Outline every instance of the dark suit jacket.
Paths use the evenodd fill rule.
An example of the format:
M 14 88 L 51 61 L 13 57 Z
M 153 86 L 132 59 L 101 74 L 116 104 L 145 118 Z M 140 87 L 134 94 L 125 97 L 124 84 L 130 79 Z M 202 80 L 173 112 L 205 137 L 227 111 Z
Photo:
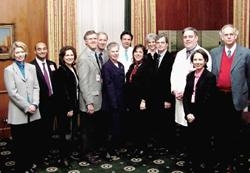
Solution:
M 76 71 L 74 67 L 74 70 L 75 74 L 65 65 L 61 65 L 58 69 L 56 73 L 56 101 L 58 117 L 58 124 L 61 129 L 69 130 L 72 128 L 69 127 L 73 126 L 74 129 L 75 125 L 76 124 L 71 124 L 71 119 L 76 119 L 77 114 L 79 109 L 78 98 L 78 92 L 79 86 L 78 88 L 78 83 L 75 77 Z M 73 116 L 69 118 L 67 115 L 68 112 L 73 110 Z M 72 123 L 74 122 L 76 121 L 72 121 Z
M 56 95 L 58 106 L 58 112 L 64 113 L 64 114 L 72 110 L 75 112 L 78 111 L 78 84 L 74 74 L 66 65 L 61 65 L 58 69 L 56 73 L 56 91 L 57 91 Z M 75 68 L 74 67 L 74 71 L 77 76 L 77 74 Z
M 186 79 L 186 84 L 184 92 L 183 101 L 184 110 L 185 114 L 185 119 L 187 115 L 191 113 L 194 114 L 195 118 L 196 118 L 195 122 L 203 122 L 204 124 L 208 124 L 209 116 L 211 119 L 212 115 L 211 112 L 214 108 L 213 104 L 214 100 L 214 94 L 216 90 L 216 78 L 214 74 L 210 72 L 206 69 L 205 68 L 196 84 L 195 101 L 194 105 L 192 105 L 191 100 L 192 94 L 193 92 L 195 75 L 195 71 L 190 72 L 187 76 Z
M 125 74 L 124 67 L 122 63 L 118 62 L 119 68 L 109 59 L 103 66 L 102 68 L 103 88 L 103 98 L 102 107 L 104 111 L 108 111 L 109 112 L 115 110 L 123 111 L 124 109 L 124 90 L 125 78 Z
M 164 56 L 157 70 L 153 70 L 151 75 L 150 76 L 151 83 L 150 88 L 149 94 L 150 96 L 150 104 L 154 106 L 152 107 L 158 107 L 157 109 L 161 107 L 162 108 L 165 101 L 173 103 L 174 101 L 174 97 L 171 93 L 171 88 L 170 77 L 172 69 L 172 66 L 174 61 L 174 57 L 167 51 Z M 151 65 L 155 66 L 154 64 Z
M 150 71 L 149 67 L 145 61 L 138 67 L 136 74 L 133 77 L 131 83 L 130 80 L 130 76 L 134 68 L 135 64 L 130 65 L 128 72 L 126 74 L 125 92 L 125 96 L 126 106 L 130 109 L 135 110 L 139 110 L 139 107 L 142 99 L 147 100 L 148 96 L 149 84 L 149 77 Z
M 46 60 L 48 67 L 50 77 L 53 91 L 53 95 L 51 96 L 48 95 L 48 88 L 45 79 L 43 75 L 43 73 L 39 66 L 39 65 L 36 60 L 35 58 L 34 60 L 30 62 L 30 63 L 35 65 L 37 73 L 38 83 L 39 81 L 40 93 L 40 102 L 39 106 L 42 118 L 50 115 L 51 114 L 50 110 L 52 105 L 48 105 L 51 104 L 51 100 L 55 99 L 53 97 L 56 91 L 55 84 L 55 75 L 57 67 L 55 62 L 48 60 Z
M 239 45 L 237 45 L 235 52 L 235 54 L 231 68 L 231 82 L 232 92 L 233 102 L 236 110 L 243 110 L 248 104 L 249 97 L 250 81 L 250 50 Z M 222 55 L 224 48 L 223 46 L 219 46 L 219 47 L 212 49 L 210 52 L 212 59 L 212 72 L 218 77 L 220 70 Z

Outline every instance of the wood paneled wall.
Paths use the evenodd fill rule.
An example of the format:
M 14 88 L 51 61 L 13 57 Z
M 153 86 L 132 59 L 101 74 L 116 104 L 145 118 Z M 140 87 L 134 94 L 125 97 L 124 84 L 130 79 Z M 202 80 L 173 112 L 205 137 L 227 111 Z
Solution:
M 186 27 L 190 26 L 194 27 L 199 30 L 217 30 L 221 28 L 225 24 L 233 22 L 233 0 L 156 0 L 156 12 L 157 20 L 156 18 L 157 26 L 156 26 L 157 30 L 181 30 Z
M 41 41 L 47 42 L 47 22 L 46 13 L 47 15 L 46 8 L 46 0 L 1 0 L 0 23 L 15 23 L 15 30 L 14 32 L 15 38 L 13 39 L 22 41 L 28 45 L 29 51 L 27 62 L 34 58 L 34 46 L 36 42 Z M 10 60 L 0 60 L 0 138 L 9 136 L 9 129 L 6 123 L 7 114 L 8 108 L 8 96 L 4 86 L 3 77 L 3 69 L 13 61 Z

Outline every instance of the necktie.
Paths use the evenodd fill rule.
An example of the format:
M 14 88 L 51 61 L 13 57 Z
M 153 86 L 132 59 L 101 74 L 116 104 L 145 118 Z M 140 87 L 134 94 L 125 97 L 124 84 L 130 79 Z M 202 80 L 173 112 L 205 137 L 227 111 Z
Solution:
M 191 54 L 191 50 L 187 50 L 186 53 L 186 58 L 188 58 Z
M 231 57 L 231 50 L 228 50 L 227 52 L 227 56 L 230 57 Z
M 98 57 L 101 64 L 102 66 L 103 64 L 102 51 L 100 54 L 99 52 L 99 57 Z
M 96 61 L 100 70 L 101 70 L 101 66 L 99 60 L 99 56 L 98 58 L 97 53 L 95 53 L 95 55 Z
M 155 58 L 155 69 L 158 69 L 159 65 L 159 63 L 160 55 L 158 54 Z
M 126 61 L 128 61 L 129 57 L 128 56 L 128 49 L 125 49 L 125 55 L 124 53 Z
M 42 63 L 43 65 L 44 76 L 48 89 L 49 94 L 48 92 L 49 96 L 53 95 L 52 94 L 52 90 L 49 79 L 48 73 L 45 67 L 45 63 Z

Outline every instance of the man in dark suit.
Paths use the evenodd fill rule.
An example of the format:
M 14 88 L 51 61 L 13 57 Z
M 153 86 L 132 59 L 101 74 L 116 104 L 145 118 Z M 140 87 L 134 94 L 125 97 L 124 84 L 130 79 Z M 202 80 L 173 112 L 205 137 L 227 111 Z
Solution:
M 216 105 L 218 106 L 216 110 L 220 110 L 220 114 L 215 114 L 214 118 L 214 122 L 216 123 L 214 134 L 215 138 L 215 148 L 216 156 L 218 162 L 217 166 L 220 165 L 221 169 L 225 169 L 231 166 L 234 154 L 240 148 L 236 146 L 240 143 L 237 139 L 242 121 L 241 116 L 243 111 L 248 105 L 249 95 L 250 73 L 250 53 L 249 49 L 247 49 L 237 44 L 238 31 L 232 24 L 228 24 L 223 26 L 219 33 L 222 41 L 225 43 L 215 48 L 210 51 L 212 59 L 212 71 L 216 76 L 217 80 L 216 84 L 217 88 L 216 97 Z
M 171 92 L 170 76 L 174 59 L 168 50 L 168 39 L 166 33 L 160 33 L 156 39 L 156 44 L 159 56 L 154 60 L 154 69 L 152 74 L 150 91 L 149 95 L 149 110 L 151 113 L 150 117 L 154 131 L 153 130 L 153 135 L 159 145 L 164 147 L 166 144 L 169 149 L 172 149 L 172 143 L 174 139 L 174 102 L 174 98 Z
M 48 59 L 48 49 L 46 44 L 42 42 L 38 42 L 35 46 L 35 52 L 34 50 L 36 57 L 30 63 L 35 65 L 40 89 L 40 102 L 39 107 L 41 115 L 41 126 L 39 130 L 40 130 L 41 140 L 39 146 L 39 148 L 41 152 L 41 158 L 37 158 L 41 161 L 42 157 L 45 157 L 47 153 L 48 154 L 51 147 L 51 137 L 53 133 L 54 122 L 55 114 L 55 109 L 56 105 L 54 96 L 55 90 L 55 80 L 54 76 L 57 69 L 56 63 Z

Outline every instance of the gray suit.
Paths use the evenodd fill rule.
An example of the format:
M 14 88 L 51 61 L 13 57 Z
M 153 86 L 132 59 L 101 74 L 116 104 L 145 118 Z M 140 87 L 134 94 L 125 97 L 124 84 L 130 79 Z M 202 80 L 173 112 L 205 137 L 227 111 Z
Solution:
M 28 123 L 28 117 L 26 113 L 28 111 L 28 107 L 32 104 L 39 106 L 39 90 L 40 90 L 36 74 L 36 71 L 35 66 L 27 63 L 25 63 L 25 79 L 23 76 L 16 63 L 12 63 L 12 64 L 5 68 L 4 71 L 4 80 L 7 91 L 10 98 L 8 110 L 8 123 L 14 125 L 23 124 Z M 38 108 L 35 113 L 30 116 L 30 120 L 31 122 L 37 120 L 41 118 L 40 113 Z
M 231 80 L 232 94 L 234 106 L 236 110 L 240 111 L 247 107 L 248 103 L 248 96 L 250 80 L 250 50 L 239 45 L 238 44 L 235 50 L 235 54 L 231 68 Z M 224 47 L 220 46 L 211 50 L 210 52 L 212 59 L 212 72 L 216 75 L 217 79 L 220 71 L 220 69 L 222 55 Z
M 97 111 L 101 109 L 102 99 L 102 95 L 101 91 L 102 85 L 102 81 L 101 76 L 100 69 L 97 64 L 94 52 L 89 49 L 90 48 L 85 48 L 81 54 L 78 58 L 76 64 L 77 72 L 78 70 L 79 80 L 80 94 L 79 99 L 80 111 L 85 112 L 87 112 L 87 105 L 92 103 L 94 106 L 95 111 Z
M 232 164 L 233 158 L 240 148 L 239 146 L 240 142 L 238 138 L 240 135 L 240 130 L 242 121 L 241 118 L 241 114 L 244 108 L 248 106 L 248 101 L 250 77 L 250 53 L 249 49 L 244 48 L 237 44 L 230 69 L 230 79 L 231 83 L 230 90 L 223 90 L 223 87 L 217 86 L 217 89 L 214 102 L 215 110 L 214 108 L 214 113 L 211 113 L 211 119 L 214 121 L 213 126 L 214 129 L 213 132 L 215 143 L 215 154 L 214 158 L 222 165 L 220 172 L 225 172 L 226 167 Z M 212 49 L 210 53 L 212 58 L 212 72 L 216 75 L 217 81 L 217 85 L 226 85 L 228 79 L 226 74 L 222 72 L 219 80 L 219 77 L 221 69 L 221 62 L 225 63 L 223 69 L 225 66 L 225 71 L 230 62 L 230 59 L 228 60 L 223 46 L 219 46 L 219 47 Z M 223 62 L 221 58 L 225 58 Z M 220 111 L 219 115 L 217 111 Z

